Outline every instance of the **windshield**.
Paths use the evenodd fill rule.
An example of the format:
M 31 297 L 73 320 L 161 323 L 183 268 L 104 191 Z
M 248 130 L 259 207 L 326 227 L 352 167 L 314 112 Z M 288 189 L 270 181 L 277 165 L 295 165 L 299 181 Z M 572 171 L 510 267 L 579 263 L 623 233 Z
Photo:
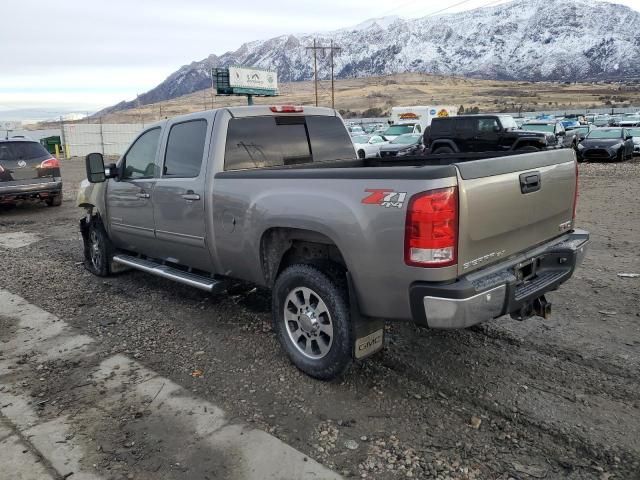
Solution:
M 358 135 L 360 136 L 356 136 L 352 137 L 353 144 L 354 143 L 359 143 L 363 144 L 368 142 L 370 137 L 365 135 Z
M 549 132 L 554 133 L 555 125 L 551 124 L 523 124 L 521 128 L 528 131 Z
M 640 128 L 629 128 L 628 130 L 631 136 L 632 135 L 634 137 L 640 137 Z
M 35 142 L 0 142 L 0 160 L 28 160 L 37 159 L 50 155 L 43 146 Z
M 519 127 L 518 126 L 515 120 L 510 116 L 501 116 L 500 119 L 501 124 L 504 129 L 516 129 Z
M 622 129 L 597 129 L 592 131 L 588 134 L 586 138 L 593 139 L 622 139 Z
M 392 144 L 397 144 L 408 145 L 413 144 L 418 142 L 420 138 L 420 135 L 407 134 L 399 136 L 390 142 Z
M 413 125 L 393 125 L 388 128 L 384 133 L 384 135 L 400 135 L 409 133 L 413 132 Z

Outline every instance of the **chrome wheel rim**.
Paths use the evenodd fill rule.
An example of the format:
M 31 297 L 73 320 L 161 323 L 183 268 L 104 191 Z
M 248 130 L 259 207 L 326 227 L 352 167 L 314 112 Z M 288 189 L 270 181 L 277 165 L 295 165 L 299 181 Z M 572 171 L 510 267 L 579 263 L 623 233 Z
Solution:
M 306 287 L 296 287 L 289 292 L 284 303 L 284 325 L 292 343 L 299 353 L 308 358 L 316 360 L 325 357 L 331 349 L 334 336 L 332 318 L 325 303 L 317 293 Z
M 93 267 L 97 270 L 101 269 L 102 263 L 102 252 L 101 248 L 100 239 L 96 231 L 91 231 L 90 236 L 90 256 Z

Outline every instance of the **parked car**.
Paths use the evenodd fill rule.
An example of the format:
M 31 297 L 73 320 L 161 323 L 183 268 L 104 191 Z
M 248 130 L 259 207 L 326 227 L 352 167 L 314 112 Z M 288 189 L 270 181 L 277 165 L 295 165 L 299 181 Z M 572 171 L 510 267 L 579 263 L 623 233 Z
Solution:
M 352 139 L 358 158 L 365 158 L 380 157 L 380 148 L 388 143 L 388 140 L 384 137 L 380 135 L 361 135 L 352 137 Z
M 578 138 L 574 131 L 567 132 L 561 122 L 554 120 L 535 120 L 523 124 L 521 128 L 526 131 L 536 131 L 540 132 L 551 133 L 556 137 L 558 146 L 569 147 L 577 148 Z
M 430 129 L 425 134 L 425 145 L 429 153 L 440 154 L 462 152 L 480 152 L 518 150 L 525 150 L 532 151 L 547 148 L 556 144 L 556 140 L 554 135 L 541 132 L 525 132 L 518 129 L 517 124 L 510 115 L 468 115 L 439 118 L 433 119 Z
M 592 125 L 588 124 L 589 125 L 582 125 L 574 129 L 577 136 L 578 142 L 582 141 L 590 131 L 594 128 Z
M 397 137 L 380 147 L 380 158 L 391 157 L 396 157 L 419 154 L 423 152 L 422 135 L 410 133 L 408 134 L 404 134 Z
M 640 127 L 640 116 L 634 115 L 630 115 L 623 117 L 617 124 L 618 126 L 627 128 L 630 127 Z
M 566 132 L 567 131 L 573 130 L 577 128 L 582 124 L 577 120 L 575 119 L 565 119 L 561 121 L 561 122 Z
M 579 161 L 592 160 L 623 161 L 629 159 L 633 156 L 634 146 L 633 137 L 627 129 L 619 127 L 594 128 L 577 147 L 578 157 Z
M 544 295 L 569 279 L 586 253 L 589 233 L 576 229 L 577 167 L 573 152 L 560 150 L 520 156 L 515 163 L 484 155 L 482 160 L 451 158 L 448 162 L 424 160 L 413 165 L 369 164 L 353 157 L 353 144 L 339 115 L 332 109 L 290 106 L 227 107 L 182 116 L 146 126 L 117 163 L 105 166 L 101 153 L 87 155 L 87 179 L 79 186 L 78 206 L 84 209 L 80 223 L 87 269 L 103 277 L 120 268 L 129 267 L 208 291 L 222 291 L 224 278 L 233 277 L 271 289 L 274 332 L 288 356 L 299 369 L 316 378 L 331 379 L 345 370 L 354 358 L 361 359 L 383 348 L 384 320 L 410 320 L 431 328 L 464 328 L 508 313 L 520 320 L 536 314 L 548 317 L 551 308 Z
M 44 200 L 48 206 L 60 206 L 62 202 L 62 182 L 59 162 L 39 143 L 29 139 L 13 137 L 9 139 L 0 140 L 0 204 L 11 204 L 21 200 L 32 199 Z
M 351 136 L 361 135 L 365 135 L 364 129 L 359 125 L 347 125 L 347 129 L 349 132 Z
M 634 155 L 640 155 L 640 127 L 634 127 L 628 129 L 629 134 L 632 136 L 632 140 L 634 144 Z

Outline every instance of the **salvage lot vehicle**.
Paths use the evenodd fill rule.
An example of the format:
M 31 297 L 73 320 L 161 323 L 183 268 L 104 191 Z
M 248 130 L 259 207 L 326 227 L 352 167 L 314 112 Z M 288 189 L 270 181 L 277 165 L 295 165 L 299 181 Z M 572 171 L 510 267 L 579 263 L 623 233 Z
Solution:
M 78 193 L 78 205 L 87 212 L 80 222 L 87 268 L 102 277 L 124 265 L 208 291 L 218 290 L 223 276 L 240 279 L 272 289 L 272 312 L 276 336 L 293 363 L 304 372 L 322 380 L 341 374 L 353 361 L 374 353 L 382 347 L 385 320 L 410 320 L 430 328 L 464 328 L 508 313 L 517 319 L 550 314 L 550 305 L 543 296 L 569 279 L 585 254 L 589 233 L 574 228 L 578 172 L 574 152 L 568 149 L 495 158 L 437 160 L 419 159 L 402 166 L 353 158 L 353 146 L 340 117 L 333 110 L 315 107 L 259 106 L 227 108 L 181 116 L 152 125 L 140 134 L 117 164 L 105 166 L 101 153 L 87 156 L 87 176 Z
M 525 132 L 518 129 L 518 125 L 510 115 L 468 115 L 434 119 L 430 129 L 425 135 L 425 145 L 430 153 L 438 154 L 460 152 L 475 152 L 521 150 L 533 151 L 556 146 L 556 137 L 552 134 L 541 132 Z
M 632 140 L 634 144 L 634 150 L 633 154 L 636 155 L 640 155 L 640 127 L 636 127 L 632 128 L 629 128 L 628 131 L 631 136 L 632 136 Z
M 399 157 L 418 154 L 422 153 L 423 147 L 421 134 L 406 134 L 400 135 L 384 145 L 380 146 L 380 152 L 379 156 L 382 158 L 391 157 Z
M 382 146 L 388 143 L 388 140 L 384 137 L 380 135 L 361 135 L 352 137 L 352 139 L 358 158 L 367 158 L 378 157 Z
M 553 120 L 548 121 L 544 120 L 533 120 L 522 125 L 522 129 L 530 132 L 534 131 L 552 133 L 556 136 L 557 142 L 560 146 L 567 147 L 577 148 L 578 140 L 575 130 L 566 131 L 565 128 L 561 122 Z
M 634 143 L 632 135 L 626 128 L 615 127 L 597 128 L 591 131 L 577 147 L 579 160 L 593 160 L 622 161 L 632 158 L 634 151 Z
M 10 204 L 21 200 L 34 199 L 44 200 L 48 206 L 60 206 L 62 202 L 62 182 L 59 162 L 39 143 L 28 139 L 16 137 L 4 140 L 0 139 L 0 204 Z

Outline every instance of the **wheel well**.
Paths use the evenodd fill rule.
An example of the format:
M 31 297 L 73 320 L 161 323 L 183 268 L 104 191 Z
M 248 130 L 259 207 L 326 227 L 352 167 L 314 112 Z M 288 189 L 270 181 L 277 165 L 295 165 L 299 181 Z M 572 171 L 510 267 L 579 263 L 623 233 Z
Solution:
M 262 267 L 266 284 L 272 286 L 278 275 L 283 269 L 292 264 L 299 263 L 315 264 L 329 262 L 346 269 L 346 263 L 340 251 L 334 242 L 324 234 L 309 230 L 290 228 L 273 228 L 268 230 L 263 234 L 260 247 Z
M 455 152 L 458 150 L 457 147 L 454 142 L 453 142 L 449 140 L 435 140 L 430 146 L 430 151 L 434 152 L 436 149 L 445 147 L 451 149 Z

